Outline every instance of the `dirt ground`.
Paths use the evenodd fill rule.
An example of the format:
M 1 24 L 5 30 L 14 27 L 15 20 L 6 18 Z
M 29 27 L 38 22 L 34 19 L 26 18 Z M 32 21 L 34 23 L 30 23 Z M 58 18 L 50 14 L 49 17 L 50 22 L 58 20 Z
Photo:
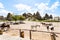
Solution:
M 9 26 L 11 27 L 9 31 L 2 33 L 4 34 L 12 36 L 19 36 L 20 38 L 20 34 L 19 30 L 15 30 L 17 29 L 30 29 L 31 30 L 32 29 L 31 26 L 32 25 L 40 25 L 40 27 L 34 28 L 33 29 L 34 30 L 47 31 L 48 32 L 46 28 L 46 26 L 42 25 L 41 22 L 33 22 L 25 21 L 24 20 L 25 24 L 12 25 Z M 31 34 L 31 36 L 32 40 L 51 40 L 51 34 L 50 33 L 42 32 L 33 32 L 32 30 Z M 50 23 L 54 24 L 53 25 L 54 27 L 54 32 L 56 32 L 60 33 L 59 29 L 60 31 L 60 23 L 59 22 L 57 23 L 58 22 L 53 22 L 53 23 L 51 21 Z M 29 31 L 21 30 L 24 31 L 24 38 L 30 39 L 28 38 L 30 38 L 30 34 Z M 56 37 L 56 40 L 60 40 L 60 34 L 55 34 L 59 37 Z M 44 23 L 49 23 L 50 22 L 47 22 Z M 12 30 L 13 28 L 14 30 Z M 50 31 L 49 30 L 49 32 L 50 32 Z

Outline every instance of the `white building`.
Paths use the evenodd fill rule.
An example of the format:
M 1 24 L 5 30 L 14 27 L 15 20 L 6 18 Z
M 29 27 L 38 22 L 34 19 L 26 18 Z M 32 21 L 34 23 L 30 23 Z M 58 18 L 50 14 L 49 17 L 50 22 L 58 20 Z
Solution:
M 56 21 L 60 21 L 60 17 L 58 16 L 59 17 L 54 17 L 55 22 Z

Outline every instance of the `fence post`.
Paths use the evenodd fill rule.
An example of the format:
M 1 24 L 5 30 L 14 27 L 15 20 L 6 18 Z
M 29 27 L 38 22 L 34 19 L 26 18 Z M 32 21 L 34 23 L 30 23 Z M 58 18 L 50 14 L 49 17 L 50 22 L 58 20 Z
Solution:
M 21 34 L 20 36 L 21 32 L 21 29 L 19 29 L 19 35 L 21 38 Z
M 3 33 L 2 29 L 1 31 L 0 29 L 0 35 L 4 34 Z
M 24 38 L 24 31 L 21 31 L 21 29 L 19 31 L 20 33 L 20 37 Z
M 51 33 L 51 40 L 56 40 L 55 34 L 53 33 Z
M 31 36 L 31 29 L 30 32 L 30 40 L 32 39 Z

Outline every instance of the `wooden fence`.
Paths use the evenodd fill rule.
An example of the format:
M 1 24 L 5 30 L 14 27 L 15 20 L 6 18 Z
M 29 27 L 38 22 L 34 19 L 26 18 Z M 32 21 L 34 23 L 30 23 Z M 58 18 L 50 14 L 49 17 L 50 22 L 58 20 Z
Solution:
M 31 40 L 35 40 L 33 39 L 32 39 L 32 35 L 33 37 L 32 32 L 40 32 L 45 33 L 49 33 L 50 37 L 51 37 L 50 40 L 58 40 L 56 39 L 57 35 L 55 34 L 59 34 L 60 36 L 60 33 L 56 32 L 51 32 L 45 31 L 35 30 L 23 29 L 11 29 L 14 30 L 19 30 L 20 37 L 24 38 L 24 32 L 24 31 L 30 31 L 29 32 L 29 39 Z M 23 31 L 20 30 L 25 30 Z M 47 37 L 48 37 L 48 36 L 47 35 Z M 40 40 L 40 39 L 39 38 L 39 40 Z

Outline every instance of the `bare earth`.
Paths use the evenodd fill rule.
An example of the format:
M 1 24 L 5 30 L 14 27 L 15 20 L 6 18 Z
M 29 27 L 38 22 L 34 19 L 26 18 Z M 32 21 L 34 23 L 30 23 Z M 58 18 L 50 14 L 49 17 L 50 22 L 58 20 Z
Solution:
M 33 22 L 25 21 L 24 20 L 25 24 L 12 25 L 10 25 L 11 27 L 9 31 L 3 33 L 3 35 L 13 36 L 18 37 L 16 36 L 20 37 L 19 33 L 20 35 L 19 30 L 11 30 L 14 29 L 32 29 L 31 26 L 32 25 L 40 25 L 40 27 L 34 28 L 33 27 L 34 30 L 47 31 L 48 32 L 46 28 L 47 27 L 43 25 L 39 22 Z M 32 40 L 51 40 L 51 34 L 50 33 L 42 32 L 31 32 L 32 34 Z M 54 28 L 54 32 L 56 32 L 60 33 L 60 23 L 58 22 L 52 22 L 54 23 L 50 22 L 51 23 L 53 24 Z M 28 38 L 26 39 L 24 40 L 28 40 L 30 38 L 29 31 L 23 30 L 21 31 L 24 31 L 24 38 Z M 56 37 L 56 40 L 60 40 L 60 34 L 55 34 L 59 37 Z M 48 23 L 47 21 L 46 23 Z

